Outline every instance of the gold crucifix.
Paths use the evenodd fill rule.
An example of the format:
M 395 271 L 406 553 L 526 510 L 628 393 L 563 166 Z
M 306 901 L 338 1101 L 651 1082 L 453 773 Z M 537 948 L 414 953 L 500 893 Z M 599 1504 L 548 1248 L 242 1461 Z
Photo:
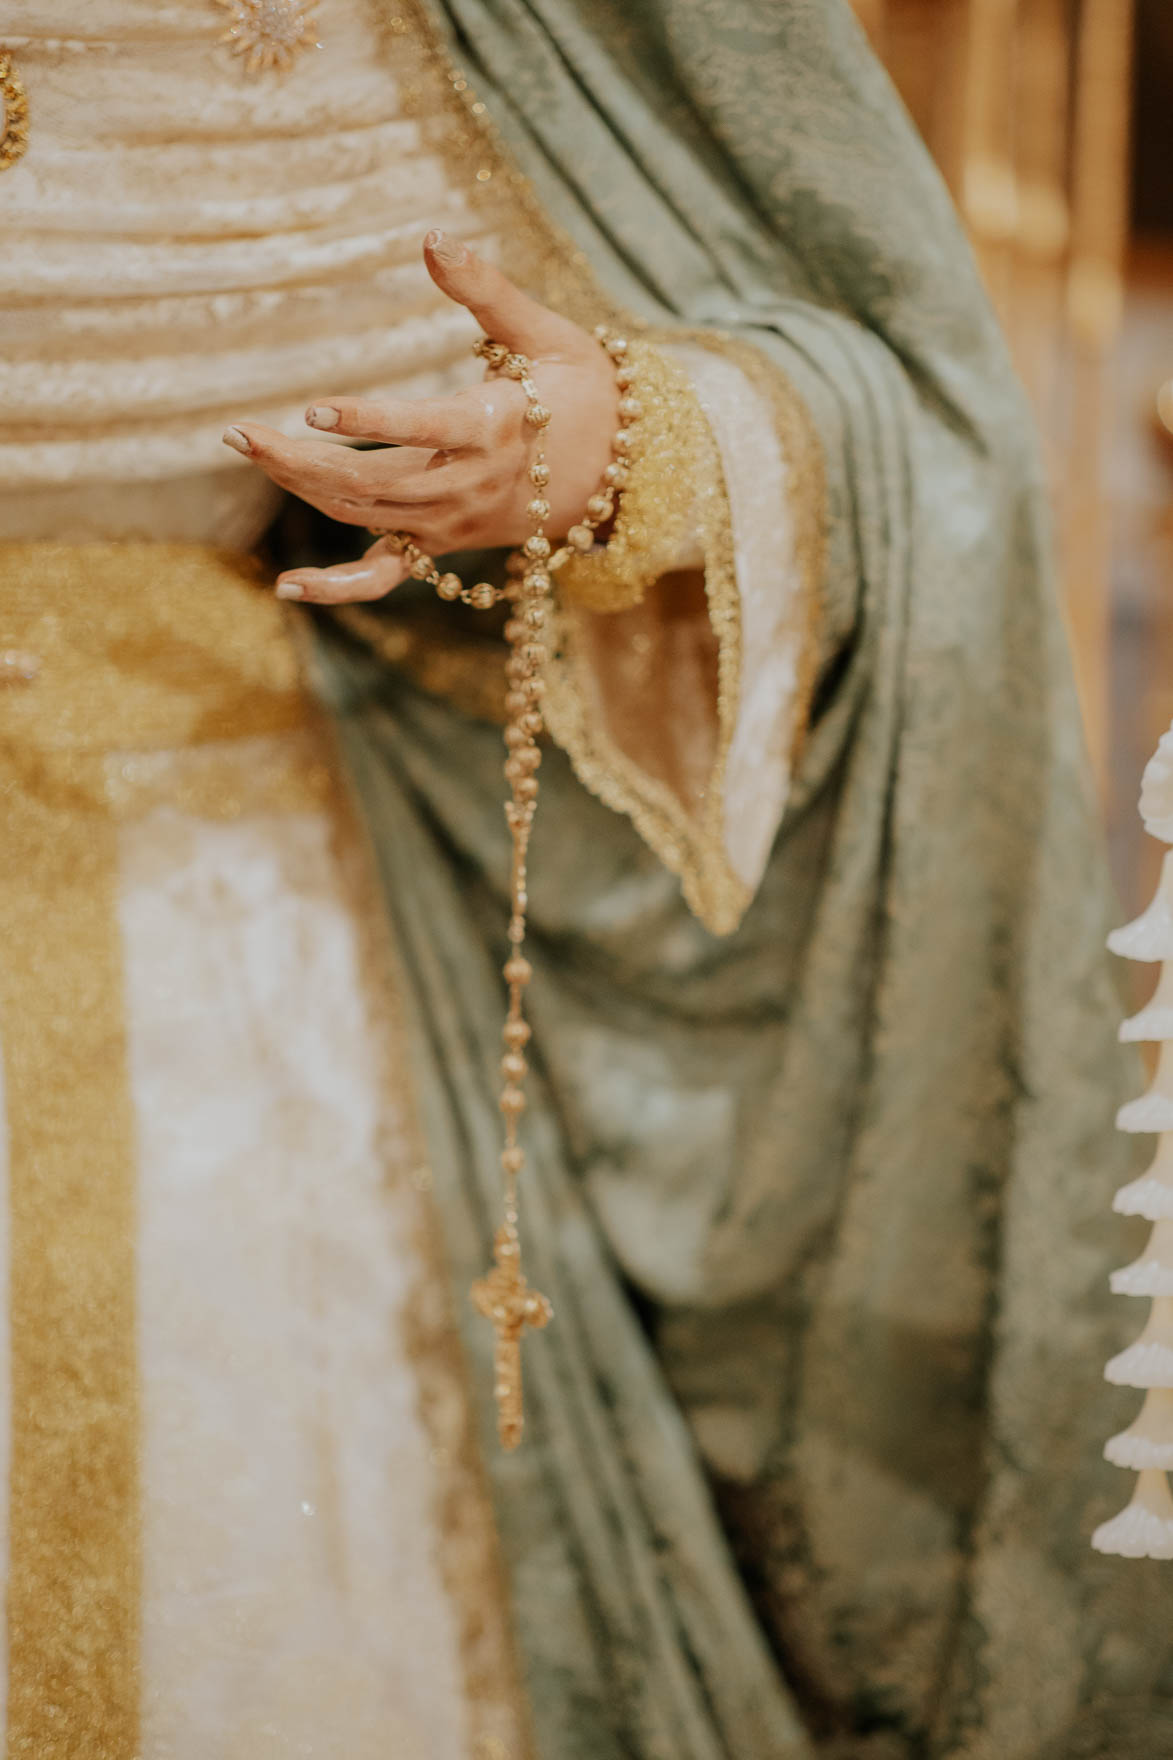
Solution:
M 521 1269 L 519 1241 L 515 1225 L 506 1221 L 494 1236 L 494 1269 L 472 1286 L 471 1298 L 478 1311 L 493 1323 L 495 1334 L 494 1366 L 499 1438 L 503 1449 L 513 1451 L 521 1441 L 524 1425 L 521 1355 L 521 1341 L 526 1328 L 541 1329 L 551 1321 L 553 1309 L 547 1298 L 530 1288 Z

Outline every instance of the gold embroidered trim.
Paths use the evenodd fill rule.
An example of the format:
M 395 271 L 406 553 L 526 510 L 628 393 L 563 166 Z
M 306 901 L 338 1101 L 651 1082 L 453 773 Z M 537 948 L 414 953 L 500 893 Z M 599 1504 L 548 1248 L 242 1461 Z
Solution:
M 772 408 L 775 428 L 787 474 L 787 495 L 792 525 L 795 562 L 801 586 L 794 627 L 799 639 L 800 671 L 792 721 L 791 750 L 792 769 L 800 757 L 808 729 L 819 658 L 817 634 L 822 614 L 827 542 L 827 495 L 825 462 L 821 440 L 807 406 L 783 370 L 754 344 L 719 331 L 686 329 L 672 332 L 672 340 L 696 344 L 727 359 L 767 396 Z
M 668 356 L 646 342 L 631 341 L 627 358 L 636 375 L 630 394 L 638 399 L 643 412 L 635 425 L 628 482 L 619 494 L 613 530 L 605 543 L 586 555 L 572 554 L 557 572 L 557 586 L 560 599 L 599 614 L 638 605 L 652 584 L 676 566 L 692 534 L 698 456 L 704 445 L 704 419 L 685 373 Z
M 649 846 L 680 880 L 687 904 L 713 934 L 731 933 L 745 912 L 751 894 L 729 864 L 725 840 L 723 780 L 738 713 L 741 663 L 740 602 L 736 579 L 729 503 L 716 441 L 690 389 L 687 394 L 699 418 L 693 512 L 704 559 L 705 587 L 710 621 L 718 640 L 718 738 L 716 755 L 702 811 L 695 819 L 672 790 L 648 775 L 609 738 L 596 704 L 591 671 L 584 654 L 584 614 L 576 606 L 560 605 L 551 634 L 546 719 L 552 735 L 563 746 L 583 784 L 613 809 L 626 813 Z
M 19 162 L 27 151 L 29 135 L 29 109 L 26 89 L 10 51 L 0 50 L 0 107 L 3 113 L 3 128 L 0 134 L 0 172 Z
M 5 947 L 0 967 L 0 1016 L 10 1154 L 12 1442 L 9 1507 L 10 1555 L 7 1607 L 9 1681 L 7 1754 L 35 1760 L 125 1760 L 137 1753 L 140 1575 L 135 1242 L 136 1220 L 135 1131 L 128 1090 L 114 822 L 92 808 L 101 793 L 101 759 L 75 754 L 68 774 L 37 781 L 0 741 L 0 773 L 5 809 L 0 901 Z

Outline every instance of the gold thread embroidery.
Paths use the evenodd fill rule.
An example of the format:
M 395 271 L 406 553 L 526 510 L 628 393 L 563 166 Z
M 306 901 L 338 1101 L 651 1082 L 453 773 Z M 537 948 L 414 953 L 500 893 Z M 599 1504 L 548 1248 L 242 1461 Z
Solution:
M 129 1760 L 137 1751 L 140 1557 L 134 1240 L 135 1194 L 134 1124 L 128 1094 L 120 950 L 116 914 L 117 856 L 115 826 L 94 805 L 101 793 L 100 758 L 75 754 L 64 774 L 29 779 L 0 744 L 5 800 L 5 851 L 0 890 L 6 949 L 0 965 L 0 1002 L 10 1156 L 12 1419 L 8 1633 L 10 1676 L 7 1753 L 37 1760 Z
M 787 493 L 794 537 L 794 554 L 800 582 L 800 595 L 796 611 L 796 631 L 800 638 L 800 677 L 794 705 L 791 747 L 792 768 L 799 760 L 808 729 L 818 666 L 817 632 L 823 608 L 822 596 L 826 561 L 826 475 L 823 449 L 810 412 L 784 371 L 751 343 L 719 331 L 686 329 L 672 332 L 671 340 L 694 343 L 726 358 L 765 393 L 773 409 L 775 429 L 787 470 Z
M 644 342 L 631 342 L 627 358 L 636 375 L 631 394 L 638 399 L 643 412 L 635 427 L 628 481 L 620 492 L 613 529 L 606 543 L 583 555 L 572 553 L 557 572 L 559 597 L 585 610 L 600 613 L 624 609 L 640 602 L 651 585 L 674 567 L 692 533 L 697 456 L 703 443 L 704 419 L 685 373 L 668 356 Z
M 694 818 L 673 791 L 641 770 L 608 736 L 593 703 L 589 667 L 583 654 L 585 613 L 573 605 L 560 606 L 552 633 L 546 718 L 552 734 L 566 750 L 581 781 L 606 804 L 627 814 L 645 841 L 671 871 L 679 876 L 688 906 L 715 933 L 728 933 L 736 926 L 749 902 L 749 892 L 728 863 L 725 847 L 722 786 L 729 748 L 736 724 L 741 660 L 739 598 L 735 575 L 729 505 L 716 443 L 702 416 L 697 475 L 701 488 L 694 510 L 705 566 L 705 588 L 711 624 L 718 639 L 718 742 L 710 784 L 700 813 Z
M 29 135 L 29 109 L 26 89 L 10 52 L 0 49 L 0 107 L 3 113 L 3 127 L 0 133 L 0 172 L 19 162 L 27 151 Z
M 245 70 L 250 74 L 269 71 L 286 72 L 303 53 L 317 46 L 315 14 L 319 0 L 216 0 L 216 4 L 230 15 L 231 22 L 218 41 L 231 45 L 232 56 L 243 58 Z

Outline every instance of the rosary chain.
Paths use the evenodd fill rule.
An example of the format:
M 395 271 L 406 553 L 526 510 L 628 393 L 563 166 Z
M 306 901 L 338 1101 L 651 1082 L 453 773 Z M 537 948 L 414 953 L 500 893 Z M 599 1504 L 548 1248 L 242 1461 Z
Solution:
M 529 358 L 485 337 L 473 345 L 489 370 L 518 381 L 526 399 L 525 419 L 538 438 L 527 474 L 534 493 L 526 509 L 533 531 L 509 557 L 504 589 L 483 581 L 466 588 L 457 574 L 442 572 L 407 532 L 379 533 L 403 555 L 410 576 L 431 585 L 442 599 L 486 610 L 506 599 L 512 607 L 503 631 L 508 645 L 504 775 L 510 790 L 504 810 L 512 841 L 508 958 L 503 970 L 508 996 L 500 1071 L 504 1142 L 501 1154 L 504 1194 L 503 1220 L 495 1235 L 493 1268 L 471 1289 L 473 1304 L 493 1323 L 495 1336 L 494 1372 L 500 1442 L 507 1451 L 518 1447 L 524 1428 L 520 1346 L 525 1329 L 544 1327 L 553 1316 L 550 1302 L 527 1284 L 521 1265 L 517 1186 L 526 1161 L 518 1130 L 526 1105 L 527 1048 L 533 1034 L 524 1010 L 524 995 L 534 972 L 523 950 L 527 931 L 529 843 L 538 799 L 541 756 L 543 667 L 548 657 L 543 635 L 551 607 L 552 575 L 573 554 L 592 550 L 600 527 L 615 515 L 615 498 L 628 481 L 633 425 L 643 411 L 633 392 L 627 341 L 601 326 L 595 335 L 615 365 L 621 426 L 612 438 L 613 455 L 598 491 L 589 499 L 583 519 L 568 530 L 565 546 L 554 553 L 545 529 L 551 510 L 547 494 L 551 474 L 543 444 L 552 411 L 542 403 Z

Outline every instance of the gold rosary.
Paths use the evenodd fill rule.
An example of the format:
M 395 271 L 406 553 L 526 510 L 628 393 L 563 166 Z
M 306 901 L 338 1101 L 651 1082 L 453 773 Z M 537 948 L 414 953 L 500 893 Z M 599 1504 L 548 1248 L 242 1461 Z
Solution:
M 509 556 L 504 590 L 483 581 L 467 589 L 455 573 L 442 573 L 406 532 L 380 534 L 403 555 L 411 577 L 432 585 L 441 598 L 486 610 L 504 599 L 512 605 L 504 633 L 508 645 L 504 775 L 511 791 L 504 811 L 512 839 L 510 953 L 503 970 L 509 1001 L 503 1029 L 502 1085 L 504 1214 L 495 1235 L 493 1268 L 471 1288 L 472 1303 L 495 1327 L 494 1382 L 500 1443 L 509 1452 L 520 1444 L 524 1426 L 521 1344 L 526 1330 L 546 1327 L 554 1312 L 547 1298 L 529 1286 L 522 1269 L 517 1186 L 526 1160 L 519 1138 L 531 1027 L 525 1017 L 523 998 L 533 970 L 523 951 L 526 936 L 528 847 L 538 799 L 544 663 L 548 652 L 542 637 L 551 609 L 552 574 L 573 554 L 587 554 L 595 545 L 597 529 L 613 517 L 616 497 L 628 480 L 633 424 L 642 412 L 633 394 L 627 341 L 600 327 L 595 334 L 615 365 L 622 425 L 612 439 L 613 454 L 599 491 L 589 499 L 583 520 L 569 529 L 565 546 L 554 554 L 545 527 L 551 508 L 545 493 L 551 477 L 541 438 L 552 416 L 541 400 L 528 358 L 486 338 L 473 345 L 490 371 L 519 381 L 527 400 L 525 419 L 539 438 L 527 475 L 534 492 L 526 511 L 534 529 L 522 547 Z

